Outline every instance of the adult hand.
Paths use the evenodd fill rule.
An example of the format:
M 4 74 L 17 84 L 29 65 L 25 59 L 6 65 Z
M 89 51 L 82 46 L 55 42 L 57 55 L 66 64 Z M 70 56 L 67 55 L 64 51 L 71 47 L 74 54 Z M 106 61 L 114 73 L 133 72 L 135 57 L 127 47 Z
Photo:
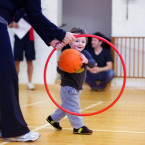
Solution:
M 103 71 L 102 70 L 100 67 L 95 67 L 94 70 L 95 75 L 96 74 Z
M 12 23 L 12 27 L 18 29 L 19 27 L 18 23 L 14 22 Z
M 56 50 L 60 50 L 65 46 L 73 41 L 77 40 L 76 39 L 73 35 L 72 33 L 68 32 L 67 31 L 65 37 L 62 42 L 56 39 L 52 40 L 50 43 L 50 44 L 52 47 L 58 49 Z
M 66 44 L 65 43 L 60 41 L 56 39 L 55 39 L 51 41 L 50 44 L 53 48 L 56 48 L 56 50 L 61 50 Z
M 96 67 L 92 68 L 87 67 L 87 71 L 89 71 L 91 73 L 95 73 L 95 69 L 94 68 Z
M 93 74 L 96 74 L 96 72 L 95 68 L 89 68 L 88 71 Z
M 94 74 L 96 74 L 100 72 L 101 72 L 101 68 L 99 67 L 95 67 L 93 68 L 89 68 L 88 71 Z
M 13 22 L 9 24 L 8 27 L 11 28 L 13 27 Z
M 66 34 L 63 40 L 64 43 L 67 44 L 71 43 L 71 42 L 76 40 L 76 39 L 73 35 L 73 33 L 67 32 L 66 33 Z
M 18 29 L 19 27 L 18 23 L 17 23 L 13 21 L 7 26 L 10 28 L 14 28 Z

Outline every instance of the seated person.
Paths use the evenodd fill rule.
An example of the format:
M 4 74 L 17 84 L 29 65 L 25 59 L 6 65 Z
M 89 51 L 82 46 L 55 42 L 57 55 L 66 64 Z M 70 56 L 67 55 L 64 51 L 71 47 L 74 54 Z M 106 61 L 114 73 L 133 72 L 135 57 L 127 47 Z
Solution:
M 96 66 L 93 68 L 87 68 L 86 83 L 90 86 L 92 90 L 99 91 L 104 90 L 106 86 L 106 84 L 112 80 L 114 76 L 114 71 L 112 69 L 113 62 L 110 50 L 102 46 L 103 44 L 104 43 L 100 40 L 95 38 L 92 38 L 91 43 L 91 47 L 93 48 L 88 49 L 89 52 L 96 62 Z M 100 34 L 98 35 L 97 33 L 97 36 L 103 37 L 104 39 L 104 36 Z M 97 84 L 97 82 L 98 81 L 101 83 Z

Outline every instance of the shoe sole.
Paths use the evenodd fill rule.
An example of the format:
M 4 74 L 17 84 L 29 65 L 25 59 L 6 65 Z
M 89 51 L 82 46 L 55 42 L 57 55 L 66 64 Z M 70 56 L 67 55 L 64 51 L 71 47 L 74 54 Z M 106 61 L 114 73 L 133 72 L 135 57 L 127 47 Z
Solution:
M 35 138 L 32 140 L 33 139 L 28 140 L 16 139 L 10 139 L 12 138 L 9 139 L 5 139 L 4 137 L 3 141 L 6 142 L 33 142 L 39 139 L 40 138 L 40 134 L 39 136 Z
M 52 126 L 58 131 L 61 131 L 63 129 L 59 129 L 57 128 L 52 124 L 51 123 L 48 119 L 46 119 L 51 125 Z
M 31 91 L 35 90 L 35 88 L 29 89 L 31 88 L 26 88 L 29 90 L 33 90 Z
M 90 135 L 94 132 L 90 133 L 83 133 L 73 132 L 73 134 L 86 135 Z
M 39 135 L 39 137 L 32 140 L 23 140 L 19 139 L 21 140 L 13 139 L 4 139 L 4 142 L 33 142 L 39 139 L 40 137 Z

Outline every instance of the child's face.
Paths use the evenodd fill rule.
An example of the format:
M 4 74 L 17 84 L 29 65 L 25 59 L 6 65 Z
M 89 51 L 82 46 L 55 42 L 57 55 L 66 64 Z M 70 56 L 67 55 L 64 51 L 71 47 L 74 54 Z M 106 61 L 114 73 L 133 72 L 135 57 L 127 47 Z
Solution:
M 75 41 L 74 41 L 70 44 L 71 48 L 75 49 L 80 52 L 85 48 L 86 44 L 86 37 L 80 37 L 75 39 L 77 40 Z

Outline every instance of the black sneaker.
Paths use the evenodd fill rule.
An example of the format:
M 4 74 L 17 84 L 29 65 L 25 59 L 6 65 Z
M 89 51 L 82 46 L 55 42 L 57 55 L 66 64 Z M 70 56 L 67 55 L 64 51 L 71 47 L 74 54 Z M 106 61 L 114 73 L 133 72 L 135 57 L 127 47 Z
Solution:
M 63 129 L 62 128 L 59 124 L 59 123 L 54 121 L 51 116 L 47 116 L 49 117 L 46 119 L 53 127 L 59 131 Z
M 89 129 L 85 126 L 82 127 L 78 129 L 75 129 L 74 127 L 73 132 L 75 134 L 86 135 L 90 135 L 94 132 L 93 131 Z

